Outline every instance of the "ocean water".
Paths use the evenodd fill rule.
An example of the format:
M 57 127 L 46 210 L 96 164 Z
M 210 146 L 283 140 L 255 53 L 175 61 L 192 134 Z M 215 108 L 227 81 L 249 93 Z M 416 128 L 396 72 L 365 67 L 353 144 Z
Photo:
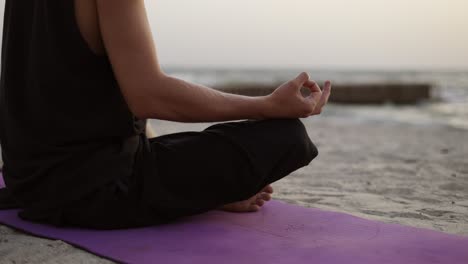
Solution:
M 293 69 L 210 69 L 168 68 L 164 70 L 169 74 L 190 81 L 208 86 L 212 86 L 221 84 L 245 82 L 250 83 L 279 83 L 293 78 L 300 72 L 305 70 L 310 74 L 311 78 L 319 82 L 330 80 L 334 83 L 427 83 L 432 84 L 431 99 L 414 105 L 407 105 L 401 106 L 389 104 L 379 105 L 347 105 L 329 104 L 323 115 L 328 118 L 335 118 L 353 122 L 399 122 L 423 125 L 444 125 L 468 130 L 468 71 L 348 71 Z

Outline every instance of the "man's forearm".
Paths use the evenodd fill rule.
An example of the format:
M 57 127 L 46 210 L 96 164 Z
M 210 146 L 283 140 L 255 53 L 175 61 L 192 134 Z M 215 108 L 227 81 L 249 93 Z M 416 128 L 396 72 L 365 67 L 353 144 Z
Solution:
M 173 121 L 186 122 L 211 122 L 246 119 L 264 119 L 268 110 L 268 104 L 265 96 L 259 97 L 253 97 L 224 93 L 205 86 L 192 83 L 170 76 L 165 75 L 158 79 L 156 87 L 150 89 L 145 107 L 145 114 L 147 118 L 153 118 Z

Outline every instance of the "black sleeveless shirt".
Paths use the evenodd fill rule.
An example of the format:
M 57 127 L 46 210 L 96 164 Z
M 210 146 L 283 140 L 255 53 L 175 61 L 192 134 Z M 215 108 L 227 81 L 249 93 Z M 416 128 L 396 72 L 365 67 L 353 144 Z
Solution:
M 141 136 L 145 131 L 146 120 L 139 120 L 130 111 L 123 97 L 109 61 L 108 57 L 97 55 L 90 49 L 81 34 L 75 19 L 74 0 L 6 0 L 4 23 L 1 69 L 0 98 L 0 141 L 4 163 L 3 173 L 8 193 L 24 208 L 23 212 L 31 217 L 59 208 L 116 179 L 126 177 L 132 174 Z

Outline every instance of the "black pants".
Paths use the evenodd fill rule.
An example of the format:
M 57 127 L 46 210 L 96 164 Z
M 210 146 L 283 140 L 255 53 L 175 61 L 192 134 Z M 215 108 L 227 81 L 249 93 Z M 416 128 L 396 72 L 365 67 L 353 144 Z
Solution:
M 310 139 L 302 122 L 298 119 L 272 119 L 268 120 L 250 120 L 220 123 L 215 124 L 199 132 L 182 132 L 146 139 L 153 156 L 149 162 L 154 169 L 151 174 L 143 173 L 133 179 L 118 181 L 103 188 L 63 211 L 62 215 L 64 224 L 101 229 L 125 228 L 166 223 L 181 217 L 202 213 L 216 208 L 224 204 L 247 199 L 254 195 L 267 185 L 281 179 L 297 169 L 307 165 L 318 155 L 318 151 Z

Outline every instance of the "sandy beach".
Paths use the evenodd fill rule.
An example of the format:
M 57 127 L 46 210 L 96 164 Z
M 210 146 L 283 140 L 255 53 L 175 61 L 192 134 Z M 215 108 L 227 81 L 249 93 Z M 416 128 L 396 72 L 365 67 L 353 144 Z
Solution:
M 320 154 L 310 165 L 295 172 L 283 179 L 273 184 L 275 191 L 273 198 L 306 207 L 314 207 L 328 210 L 344 212 L 369 219 L 431 229 L 448 233 L 468 236 L 468 131 L 446 126 L 370 120 L 352 121 L 342 114 L 326 114 L 321 116 L 303 119 L 311 138 L 318 147 Z M 0 226 L 0 263 L 111 263 L 109 261 L 93 255 L 62 242 L 39 238 L 27 235 L 4 226 Z M 159 135 L 181 131 L 200 131 L 210 124 L 187 124 L 152 120 L 153 127 Z M 330 106 L 332 113 L 334 108 Z

